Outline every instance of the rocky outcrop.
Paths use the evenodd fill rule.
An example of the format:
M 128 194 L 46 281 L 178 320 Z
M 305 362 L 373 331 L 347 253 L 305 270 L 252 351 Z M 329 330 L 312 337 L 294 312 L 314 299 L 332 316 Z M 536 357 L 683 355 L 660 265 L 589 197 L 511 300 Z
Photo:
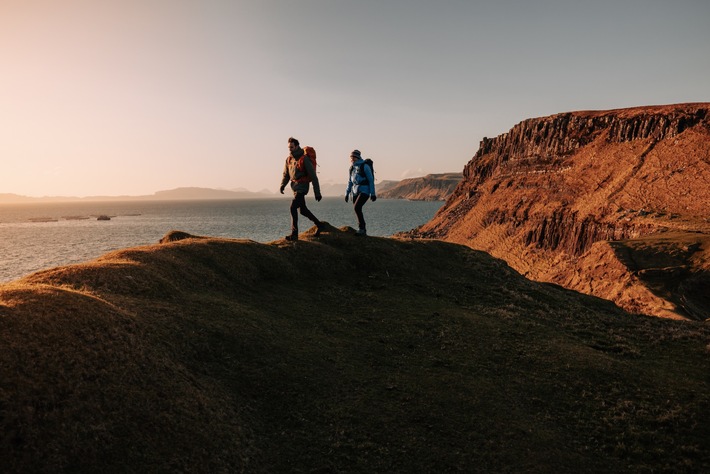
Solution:
M 633 269 L 607 246 L 600 259 L 617 260 L 626 268 L 630 278 L 653 294 L 668 301 L 670 310 L 656 311 L 657 304 L 645 304 L 642 296 L 629 297 L 623 289 L 603 290 L 606 286 L 588 282 L 592 278 L 580 265 L 597 242 L 626 242 L 669 231 L 706 235 L 710 234 L 710 104 L 698 103 L 601 111 L 572 112 L 522 121 L 507 133 L 491 139 L 484 137 L 476 154 L 464 168 L 462 181 L 432 221 L 409 234 L 420 237 L 434 237 L 466 244 L 504 259 L 514 267 L 533 279 L 562 283 L 571 288 L 611 299 L 628 309 L 651 314 L 699 319 L 710 318 L 710 308 L 693 301 L 680 304 L 676 293 L 679 285 L 670 276 L 666 282 L 645 283 L 639 272 L 652 271 L 657 265 L 650 259 L 645 267 Z M 681 278 L 689 278 L 702 286 L 708 279 L 703 276 L 710 270 L 709 259 L 695 259 Z
M 446 173 L 444 174 L 430 174 L 423 177 L 413 178 L 403 180 L 389 187 L 382 191 L 377 191 L 380 197 L 392 199 L 403 199 L 427 201 L 444 201 L 454 192 L 461 181 L 463 176 L 462 173 Z

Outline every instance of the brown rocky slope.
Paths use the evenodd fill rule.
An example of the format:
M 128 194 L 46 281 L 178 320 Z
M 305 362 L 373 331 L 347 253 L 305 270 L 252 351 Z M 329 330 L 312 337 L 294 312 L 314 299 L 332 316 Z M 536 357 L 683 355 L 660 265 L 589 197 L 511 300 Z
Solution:
M 557 283 L 566 287 L 612 300 L 629 311 L 666 317 L 705 320 L 710 315 L 710 103 L 695 103 L 599 111 L 581 111 L 525 120 L 498 137 L 482 139 L 479 150 L 464 168 L 464 179 L 436 216 L 427 224 L 409 234 L 418 237 L 432 237 L 465 244 L 506 260 L 511 266 L 532 279 Z

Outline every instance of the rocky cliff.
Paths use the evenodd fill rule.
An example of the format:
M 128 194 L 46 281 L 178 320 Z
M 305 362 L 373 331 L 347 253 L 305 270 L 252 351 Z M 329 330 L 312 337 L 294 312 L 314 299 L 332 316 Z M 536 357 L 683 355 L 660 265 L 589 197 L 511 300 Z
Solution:
M 710 317 L 710 261 L 710 103 L 697 103 L 600 111 L 581 111 L 525 120 L 497 138 L 483 138 L 479 149 L 463 170 L 463 180 L 433 220 L 411 234 L 420 237 L 434 237 L 465 244 L 500 257 L 530 278 L 552 282 L 615 301 L 627 310 L 668 317 L 702 319 Z
M 403 180 L 381 192 L 377 193 L 381 197 L 393 199 L 403 199 L 429 201 L 444 201 L 454 192 L 461 181 L 463 177 L 461 173 L 446 173 L 442 174 L 430 174 L 423 177 L 412 178 Z

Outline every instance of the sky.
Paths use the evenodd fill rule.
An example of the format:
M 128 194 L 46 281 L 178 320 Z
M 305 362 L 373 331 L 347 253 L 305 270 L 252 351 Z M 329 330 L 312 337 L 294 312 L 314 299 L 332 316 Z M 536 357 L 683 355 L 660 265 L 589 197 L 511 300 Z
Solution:
M 181 186 L 278 191 L 290 136 L 317 149 L 319 180 L 325 183 L 345 183 L 352 149 L 374 160 L 377 180 L 396 180 L 433 173 L 460 172 L 477 150 L 481 139 L 505 133 L 522 120 L 576 110 L 602 110 L 647 105 L 710 101 L 710 1 L 706 0 L 205 0 L 0 0 L 0 192 L 34 196 L 144 195 Z

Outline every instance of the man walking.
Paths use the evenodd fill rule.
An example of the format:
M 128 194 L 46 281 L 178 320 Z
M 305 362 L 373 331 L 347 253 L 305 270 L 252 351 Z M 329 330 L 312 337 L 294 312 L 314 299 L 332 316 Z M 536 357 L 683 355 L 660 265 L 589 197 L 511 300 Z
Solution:
M 323 225 L 306 206 L 305 197 L 309 190 L 312 181 L 316 201 L 320 201 L 322 198 L 320 191 L 319 182 L 315 170 L 314 164 L 301 147 L 299 141 L 292 137 L 288 139 L 288 146 L 290 153 L 285 162 L 280 189 L 281 194 L 284 194 L 284 189 L 289 182 L 294 195 L 290 208 L 291 218 L 291 234 L 285 237 L 288 241 L 294 241 L 298 240 L 298 213 L 310 219 L 317 227 L 316 236 L 320 235 Z M 313 155 L 315 158 L 315 151 Z

